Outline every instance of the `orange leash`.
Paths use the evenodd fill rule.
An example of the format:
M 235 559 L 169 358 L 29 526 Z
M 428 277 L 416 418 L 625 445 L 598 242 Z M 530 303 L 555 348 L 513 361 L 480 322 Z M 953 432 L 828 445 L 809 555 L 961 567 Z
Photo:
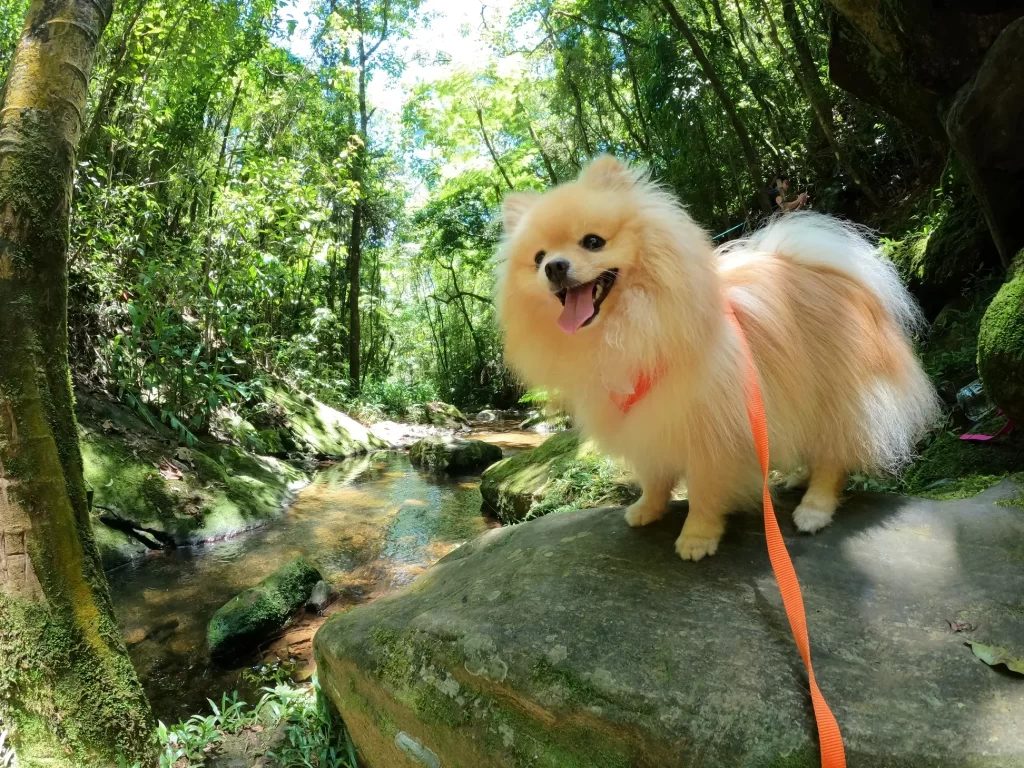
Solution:
M 846 768 L 846 759 L 840 729 L 817 684 L 811 661 L 805 609 L 796 573 L 783 539 L 774 510 L 768 485 L 769 469 L 769 448 L 766 418 L 755 365 L 745 335 L 731 306 L 727 313 L 738 335 L 746 360 L 745 395 L 748 417 L 763 476 L 763 499 L 765 530 L 770 561 L 777 580 L 785 609 L 797 647 L 807 670 L 811 697 L 818 731 L 822 768 Z

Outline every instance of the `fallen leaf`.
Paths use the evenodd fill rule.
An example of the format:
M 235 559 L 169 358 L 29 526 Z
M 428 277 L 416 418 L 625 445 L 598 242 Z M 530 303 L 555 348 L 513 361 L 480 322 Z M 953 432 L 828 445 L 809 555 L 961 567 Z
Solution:
M 974 631 L 975 627 L 967 622 L 946 620 L 952 632 L 956 633 L 963 632 L 969 632 Z
M 159 464 L 160 475 L 166 479 L 180 480 L 184 478 L 182 472 L 177 466 L 166 460 L 164 460 Z
M 966 644 L 970 646 L 975 656 L 990 666 L 1004 665 L 1011 671 L 1024 676 L 1024 658 L 1018 658 L 1011 656 L 1005 648 L 980 644 L 967 640 Z

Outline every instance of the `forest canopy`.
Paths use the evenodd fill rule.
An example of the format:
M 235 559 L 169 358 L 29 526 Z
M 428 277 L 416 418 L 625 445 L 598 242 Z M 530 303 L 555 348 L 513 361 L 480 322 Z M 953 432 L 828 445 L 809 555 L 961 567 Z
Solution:
M 816 208 L 876 223 L 897 234 L 941 203 L 934 193 L 946 158 L 942 147 L 831 85 L 828 68 L 830 9 L 808 0 L 517 0 L 484 5 L 390 0 L 283 3 L 267 0 L 174 3 L 163 0 L 119 2 L 97 54 L 76 172 L 69 265 L 72 366 L 78 379 L 101 385 L 187 438 L 206 430 L 217 408 L 251 399 L 265 381 L 284 379 L 331 402 L 391 412 L 434 398 L 467 406 L 513 404 L 523 393 L 503 365 L 491 294 L 500 202 L 509 189 L 541 188 L 572 178 L 589 158 L 607 152 L 642 164 L 684 200 L 691 214 L 712 233 L 732 237 L 755 226 L 767 207 L 766 190 L 776 173 L 790 174 L 794 191 L 808 191 Z M 1 0 L 0 61 L 6 67 L 26 6 L 24 0 Z

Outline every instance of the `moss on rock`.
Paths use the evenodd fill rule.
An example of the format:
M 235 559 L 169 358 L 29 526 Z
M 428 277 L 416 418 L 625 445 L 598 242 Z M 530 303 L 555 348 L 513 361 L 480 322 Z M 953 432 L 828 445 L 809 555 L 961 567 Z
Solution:
M 287 425 L 296 442 L 315 454 L 335 458 L 342 458 L 365 453 L 376 448 L 389 447 L 360 423 L 343 413 L 307 395 L 289 392 L 282 389 L 267 390 L 267 399 L 281 408 L 286 413 Z M 261 433 L 260 438 L 276 445 L 275 438 Z M 282 440 L 279 434 L 276 440 Z
M 330 617 L 313 641 L 320 685 L 340 712 L 369 768 L 419 765 L 410 756 L 430 751 L 445 768 L 732 766 L 817 766 L 820 757 L 806 690 L 792 674 L 794 656 L 765 549 L 760 517 L 737 515 L 716 558 L 693 569 L 680 562 L 671 545 L 682 524 L 682 509 L 674 508 L 664 520 L 637 531 L 604 510 L 576 511 L 489 531 L 459 547 L 399 593 Z M 1016 704 L 1021 694 L 1015 682 L 971 661 L 957 635 L 934 631 L 937 606 L 955 605 L 994 637 L 1020 636 L 1024 615 L 1004 609 L 1018 597 L 1023 519 L 1018 511 L 975 503 L 937 503 L 874 496 L 851 499 L 849 510 L 807 548 L 789 523 L 782 524 L 805 584 L 804 598 L 821 649 L 843 648 L 818 658 L 848 734 L 863 734 L 848 743 L 851 764 L 873 768 L 972 765 L 977 739 L 997 735 L 1003 752 L 990 758 L 991 766 L 1016 767 L 1024 737 L 1011 716 L 985 720 L 945 717 L 949 706 L 982 706 L 997 694 Z M 870 590 L 864 588 L 865 563 L 899 562 L 900 568 L 874 568 Z M 983 562 L 984 591 L 977 588 L 978 567 Z M 907 741 L 907 728 L 916 728 L 921 738 Z
M 571 430 L 553 435 L 537 448 L 514 455 L 491 466 L 482 475 L 480 489 L 485 508 L 505 523 L 513 523 L 551 512 L 576 507 L 628 503 L 638 497 L 640 491 L 629 480 L 629 474 L 621 465 L 604 457 L 592 441 L 582 439 L 577 431 Z
M 166 544 L 185 545 L 229 536 L 259 525 L 284 510 L 291 487 L 303 481 L 304 475 L 289 464 L 269 457 L 254 457 L 233 446 L 213 444 L 201 444 L 184 452 L 142 437 L 124 438 L 87 427 L 82 436 L 82 452 L 86 476 L 94 489 L 94 528 L 103 525 L 101 518 L 123 521 L 122 530 L 140 530 Z M 100 536 L 98 542 L 105 568 L 121 565 L 123 547 L 111 548 L 110 537 Z
M 989 398 L 1012 418 L 1018 421 L 1024 421 L 1024 250 L 1017 257 L 1010 278 L 998 292 L 986 311 L 981 323 L 978 341 L 978 369 Z
M 502 452 L 498 446 L 479 440 L 449 439 L 438 437 L 428 437 L 414 443 L 410 449 L 410 458 L 413 465 L 435 471 L 445 471 L 451 474 L 467 473 L 485 468 L 501 460 Z
M 144 552 L 145 546 L 184 545 L 230 536 L 260 525 L 284 510 L 292 489 L 306 480 L 303 472 L 276 458 L 255 456 L 230 444 L 203 442 L 189 449 L 177 448 L 171 436 L 138 420 L 131 412 L 113 403 L 84 395 L 79 397 L 78 412 L 85 477 L 93 488 L 93 526 L 104 568 L 111 569 Z M 111 526 L 121 533 L 108 531 Z
M 298 557 L 253 587 L 242 592 L 219 609 L 210 620 L 207 630 L 207 646 L 212 657 L 221 658 L 237 656 L 245 653 L 282 628 L 294 614 L 304 606 L 315 586 L 323 578 L 318 570 L 302 557 Z
M 917 299 L 929 320 L 933 319 L 947 303 L 961 295 L 965 284 L 980 273 L 991 273 L 999 269 L 999 257 L 978 201 L 965 185 L 953 183 L 949 198 L 933 216 L 931 230 L 912 232 L 902 239 L 883 242 L 883 250 L 896 266 L 908 287 Z

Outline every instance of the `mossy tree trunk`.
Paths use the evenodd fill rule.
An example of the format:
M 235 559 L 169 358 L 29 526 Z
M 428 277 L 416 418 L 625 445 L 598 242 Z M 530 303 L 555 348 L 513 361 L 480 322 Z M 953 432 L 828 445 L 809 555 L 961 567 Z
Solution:
M 9 731 L 22 766 L 114 766 L 119 754 L 148 766 L 155 760 L 151 711 L 119 635 L 91 531 L 67 358 L 67 252 L 73 171 L 94 51 L 112 11 L 112 0 L 33 0 L 12 62 L 0 118 L 0 566 L 0 719 Z

